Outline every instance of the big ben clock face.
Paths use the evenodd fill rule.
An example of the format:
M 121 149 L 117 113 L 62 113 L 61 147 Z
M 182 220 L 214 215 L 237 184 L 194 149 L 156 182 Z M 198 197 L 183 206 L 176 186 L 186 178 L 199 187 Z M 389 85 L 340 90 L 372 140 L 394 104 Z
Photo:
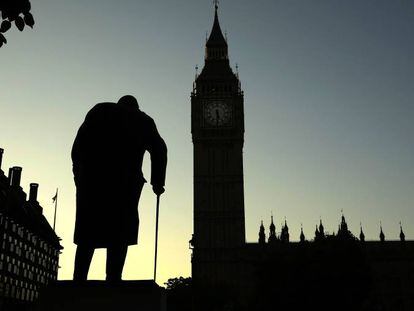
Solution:
M 232 110 L 230 104 L 222 100 L 212 100 L 205 103 L 204 110 L 204 118 L 206 125 L 213 126 L 211 127 L 216 127 L 229 126 L 231 122 L 232 114 Z

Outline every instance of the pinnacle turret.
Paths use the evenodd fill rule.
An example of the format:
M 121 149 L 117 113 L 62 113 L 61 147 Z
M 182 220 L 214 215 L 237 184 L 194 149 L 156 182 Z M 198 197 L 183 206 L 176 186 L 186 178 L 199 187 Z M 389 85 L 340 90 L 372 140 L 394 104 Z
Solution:
M 400 223 L 400 240 L 401 242 L 405 242 L 405 234 L 404 234 L 401 222 Z
M 301 224 L 300 242 L 304 243 L 302 242 L 305 242 L 305 236 L 303 232 L 303 227 Z
M 268 241 L 270 242 L 268 243 L 272 243 L 276 242 L 277 239 L 276 234 L 276 230 L 273 220 L 273 214 L 271 217 L 271 223 L 269 228 L 270 230 L 269 237 Z
M 380 241 L 383 242 L 385 241 L 385 234 L 383 232 L 382 225 L 380 222 L 380 233 L 379 238 L 380 236 Z
M 287 224 L 286 217 L 285 219 L 284 226 L 282 226 L 281 236 L 280 238 L 282 242 L 289 242 L 289 229 Z
M 365 236 L 363 231 L 362 224 L 360 224 L 360 233 L 359 237 L 361 242 L 365 242 Z
M 348 232 L 348 226 L 344 215 L 342 211 L 341 222 L 340 229 L 343 233 Z
M 319 234 L 318 226 L 316 224 L 315 233 L 315 241 L 319 240 L 320 235 Z
M 337 236 L 342 239 L 344 239 L 346 240 L 350 238 L 353 238 L 353 236 L 349 230 L 348 231 L 348 226 L 344 215 L 342 211 L 341 222 L 339 225 L 338 232 Z
M 325 237 L 324 227 L 322 223 L 322 219 L 320 219 L 319 229 L 319 233 L 321 237 Z
M 263 223 L 263 221 L 261 221 L 261 223 L 259 231 L 259 241 L 258 239 L 259 244 L 265 244 L 266 242 L 265 229 Z

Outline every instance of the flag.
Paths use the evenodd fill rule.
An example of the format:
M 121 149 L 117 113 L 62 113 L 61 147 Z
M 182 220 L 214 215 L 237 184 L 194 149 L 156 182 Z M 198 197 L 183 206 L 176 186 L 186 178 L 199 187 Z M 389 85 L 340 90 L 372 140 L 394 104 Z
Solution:
M 57 201 L 58 194 L 58 190 L 57 188 L 55 196 L 52 198 L 53 203 L 55 203 L 56 199 Z

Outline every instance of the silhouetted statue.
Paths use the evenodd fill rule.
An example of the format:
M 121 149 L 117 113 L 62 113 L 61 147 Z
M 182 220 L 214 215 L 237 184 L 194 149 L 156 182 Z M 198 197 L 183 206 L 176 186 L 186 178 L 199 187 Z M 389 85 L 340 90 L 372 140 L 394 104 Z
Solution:
M 74 236 L 74 242 L 77 246 L 74 275 L 74 280 L 81 281 L 86 280 L 90 264 L 95 248 L 107 248 L 106 277 L 107 281 L 120 281 L 127 251 L 128 245 L 137 244 L 139 220 L 137 207 L 143 185 L 146 181 L 143 176 L 141 168 L 145 151 L 149 152 L 151 156 L 151 184 L 155 195 L 161 195 L 164 191 L 164 187 L 167 158 L 167 149 L 164 141 L 159 134 L 153 119 L 140 110 L 137 100 L 132 96 L 128 95 L 121 98 L 118 103 L 100 103 L 93 107 L 88 113 L 76 136 L 72 150 L 73 172 L 77 190 L 76 195 L 76 222 Z

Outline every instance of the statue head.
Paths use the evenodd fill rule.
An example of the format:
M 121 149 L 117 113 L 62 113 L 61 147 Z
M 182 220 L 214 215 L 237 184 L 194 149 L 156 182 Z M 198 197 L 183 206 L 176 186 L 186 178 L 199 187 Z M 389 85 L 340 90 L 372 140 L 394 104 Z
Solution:
M 119 99 L 118 104 L 131 109 L 139 109 L 139 105 L 138 102 L 134 96 L 130 95 L 125 95 Z

